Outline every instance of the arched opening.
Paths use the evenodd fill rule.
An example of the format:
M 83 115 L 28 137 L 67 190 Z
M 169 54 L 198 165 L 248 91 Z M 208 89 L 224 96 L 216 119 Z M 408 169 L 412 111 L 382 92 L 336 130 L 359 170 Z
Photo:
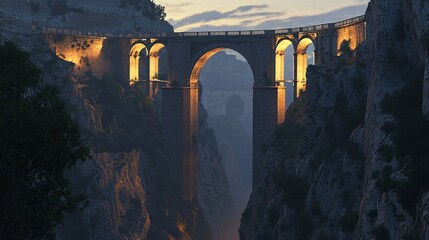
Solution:
M 208 114 L 207 120 L 209 127 L 213 129 L 222 159 L 222 165 L 229 183 L 234 204 L 234 211 L 226 211 L 227 216 L 213 228 L 215 239 L 238 239 L 238 232 L 241 214 L 244 210 L 252 190 L 252 146 L 253 98 L 252 89 L 254 80 L 253 73 L 249 64 L 244 57 L 234 50 L 227 48 L 215 48 L 202 55 L 194 65 L 190 78 L 191 85 L 199 85 L 200 93 L 199 106 L 203 105 Z M 198 179 L 199 188 L 206 187 L 208 192 L 215 187 L 208 184 L 206 179 Z M 200 138 L 204 138 L 203 134 L 200 130 Z M 199 113 L 204 111 L 198 109 Z
M 147 93 L 148 91 L 149 96 L 153 96 L 158 93 L 160 88 L 166 86 L 168 82 L 168 71 L 167 54 L 167 50 L 164 44 L 160 43 L 155 43 L 151 48 L 149 52 L 149 79 Z
M 314 52 L 314 47 L 313 40 L 307 37 L 302 39 L 301 39 L 297 47 L 296 54 L 296 65 L 297 63 L 296 70 L 296 84 L 295 91 L 296 97 L 300 97 L 299 96 L 301 92 L 306 90 L 306 70 L 309 64 L 314 64 L 315 59 Z
M 167 54 L 166 47 L 161 43 L 155 43 L 151 48 L 149 53 L 150 65 L 150 72 L 149 76 L 150 80 L 167 80 L 168 76 L 167 59 Z
M 144 66 L 146 66 L 147 60 L 148 51 L 146 46 L 142 43 L 137 43 L 132 46 L 130 53 L 130 68 L 129 75 L 130 85 L 132 85 L 136 82 L 142 80 L 144 80 L 144 73 L 146 72 Z
M 287 39 L 282 39 L 278 44 L 276 48 L 276 53 L 275 51 L 276 57 L 275 62 L 276 70 L 275 68 L 276 80 L 280 86 L 286 86 L 286 103 L 288 107 L 292 103 L 294 95 L 294 87 L 293 83 L 294 75 L 294 50 L 293 43 Z

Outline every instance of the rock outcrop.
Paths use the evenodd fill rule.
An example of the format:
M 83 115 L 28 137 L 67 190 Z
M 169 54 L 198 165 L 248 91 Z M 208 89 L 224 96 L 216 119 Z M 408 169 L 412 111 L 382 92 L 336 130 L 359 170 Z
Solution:
M 351 66 L 341 66 L 341 58 L 331 66 L 310 66 L 307 72 L 307 92 L 288 109 L 285 124 L 277 130 L 271 147 L 265 154 L 265 166 L 242 218 L 240 233 L 242 239 L 427 239 L 427 191 L 428 187 L 427 170 L 428 154 L 427 150 L 429 122 L 421 112 L 427 113 L 427 76 L 428 66 L 425 32 L 429 29 L 428 20 L 429 5 L 428 1 L 408 0 L 371 0 L 366 14 L 367 40 L 358 47 L 355 63 Z
M 207 113 L 200 102 L 199 109 L 199 134 L 198 157 L 199 161 L 198 168 L 198 200 L 208 222 L 212 228 L 214 237 L 219 236 L 224 228 L 225 220 L 229 218 L 233 207 L 233 201 L 230 190 L 230 187 L 222 165 L 222 158 L 219 152 L 214 132 L 207 124 Z
M 83 138 L 91 147 L 92 158 L 67 172 L 74 192 L 86 195 L 88 202 L 84 209 L 68 215 L 63 226 L 58 227 L 57 239 L 158 239 L 212 239 L 211 228 L 216 228 L 231 203 L 229 188 L 220 160 L 214 136 L 207 126 L 206 117 L 201 118 L 201 138 L 206 139 L 206 143 L 201 143 L 200 168 L 205 177 L 200 177 L 199 197 L 201 203 L 185 201 L 174 195 L 169 190 L 173 184 L 166 171 L 168 160 L 163 158 L 160 121 L 151 101 L 135 89 L 130 88 L 105 70 L 102 63 L 97 63 L 97 54 L 104 53 L 102 61 L 108 61 L 107 49 L 102 49 L 103 40 L 94 38 L 78 51 L 74 47 L 86 39 L 65 37 L 46 36 L 32 31 L 32 24 L 85 31 L 139 33 L 172 31 L 172 27 L 166 22 L 153 19 L 154 7 L 150 0 L 134 2 L 118 0 L 104 1 L 57 0 L 47 1 L 11 1 L 0 2 L 0 41 L 15 41 L 24 50 L 31 52 L 32 60 L 42 68 L 44 83 L 56 85 L 61 92 L 73 118 L 78 122 Z M 210 186 L 216 186 L 216 190 L 222 194 L 220 198 L 211 190 Z

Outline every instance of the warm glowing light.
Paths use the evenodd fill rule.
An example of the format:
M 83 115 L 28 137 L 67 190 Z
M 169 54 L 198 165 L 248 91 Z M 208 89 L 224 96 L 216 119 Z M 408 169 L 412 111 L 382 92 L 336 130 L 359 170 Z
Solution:
M 196 63 L 193 68 L 192 73 L 191 71 L 190 82 L 191 86 L 196 84 L 197 86 L 200 73 L 205 64 L 210 58 L 211 57 L 220 51 L 224 50 L 226 48 L 217 48 L 213 49 L 204 54 Z
M 275 70 L 276 72 L 275 80 L 277 81 L 281 81 L 285 80 L 284 66 L 285 60 L 285 53 L 286 49 L 293 43 L 290 40 L 286 39 L 284 39 L 279 42 L 276 48 Z M 283 86 L 283 82 L 282 81 L 280 85 Z
M 160 43 L 156 43 L 151 47 L 149 55 L 149 69 L 150 73 L 149 77 L 151 80 L 156 79 L 158 79 L 159 75 L 159 52 L 165 47 L 164 45 Z
M 365 36 L 365 29 L 361 29 L 366 27 L 365 26 L 364 24 L 357 24 L 359 25 L 354 25 L 342 28 L 337 30 L 338 37 L 337 40 L 337 56 L 341 55 L 340 54 L 339 50 L 343 41 L 349 41 L 351 50 L 355 50 L 357 48 L 358 44 L 364 40 Z
M 296 92 L 296 97 L 297 97 L 301 94 L 299 93 L 306 90 L 306 71 L 308 63 L 306 62 L 308 61 L 307 50 L 308 46 L 313 43 L 312 39 L 308 38 L 303 38 L 299 43 L 297 48 L 296 55 L 296 84 L 295 88 Z
M 139 78 L 139 66 L 140 54 L 142 50 L 145 50 L 147 54 L 147 47 L 142 43 L 137 43 L 133 45 L 130 52 L 130 72 L 129 77 L 130 81 L 130 85 L 133 85 L 135 81 L 141 80 Z
M 75 64 L 74 71 L 83 71 L 90 67 L 91 63 L 96 63 L 100 56 L 102 48 L 103 48 L 104 38 L 90 37 L 81 37 L 65 36 L 60 41 L 53 36 L 47 36 L 47 40 L 49 43 L 52 49 L 54 49 L 56 55 L 66 61 L 71 62 Z

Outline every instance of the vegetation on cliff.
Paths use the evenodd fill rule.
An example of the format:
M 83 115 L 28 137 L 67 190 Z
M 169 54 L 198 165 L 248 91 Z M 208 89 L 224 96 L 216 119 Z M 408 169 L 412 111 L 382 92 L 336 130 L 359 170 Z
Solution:
M 77 160 L 85 160 L 88 156 L 88 149 L 82 145 L 78 127 L 72 120 L 63 103 L 54 87 L 42 85 L 40 76 L 41 72 L 29 59 L 29 54 L 20 50 L 15 44 L 8 42 L 0 47 L 0 188 L 1 192 L 0 197 L 0 239 L 54 239 L 54 226 L 62 223 L 65 213 L 72 211 L 83 204 L 83 197 L 72 195 L 69 182 L 64 177 L 64 171 L 76 164 Z

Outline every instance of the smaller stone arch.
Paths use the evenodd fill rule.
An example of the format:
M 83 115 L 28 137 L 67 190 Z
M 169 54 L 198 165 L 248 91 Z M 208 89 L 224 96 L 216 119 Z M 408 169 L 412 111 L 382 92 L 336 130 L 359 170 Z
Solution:
M 311 44 L 315 45 L 315 41 L 311 36 L 307 35 L 304 35 L 306 36 L 302 36 L 299 40 L 296 49 L 296 53 L 302 54 L 307 52 L 306 51 L 309 45 Z
M 139 81 L 139 71 L 140 55 L 143 50 L 146 56 L 148 54 L 148 50 L 147 46 L 143 43 L 141 42 L 137 42 L 131 46 L 129 66 L 130 66 L 129 75 L 130 85 L 134 84 L 134 82 Z
M 276 47 L 275 52 L 276 59 L 275 60 L 275 80 L 280 82 L 281 87 L 282 86 L 284 85 L 283 81 L 285 80 L 285 71 L 284 67 L 285 63 L 285 52 L 287 48 L 292 47 L 295 49 L 292 40 L 288 39 L 289 38 L 284 38 L 279 41 Z
M 308 56 L 307 52 L 308 46 L 312 44 L 315 46 L 314 42 L 316 42 L 309 36 L 303 36 L 299 41 L 296 50 L 296 78 L 295 91 L 296 97 L 300 97 L 299 96 L 301 92 L 306 90 L 306 71 L 308 63 Z
M 163 43 L 159 42 L 155 42 L 150 49 L 149 54 L 149 78 L 150 80 L 159 79 L 159 75 L 160 71 L 159 66 L 159 61 L 160 57 L 159 54 L 161 50 L 166 49 L 166 47 Z

